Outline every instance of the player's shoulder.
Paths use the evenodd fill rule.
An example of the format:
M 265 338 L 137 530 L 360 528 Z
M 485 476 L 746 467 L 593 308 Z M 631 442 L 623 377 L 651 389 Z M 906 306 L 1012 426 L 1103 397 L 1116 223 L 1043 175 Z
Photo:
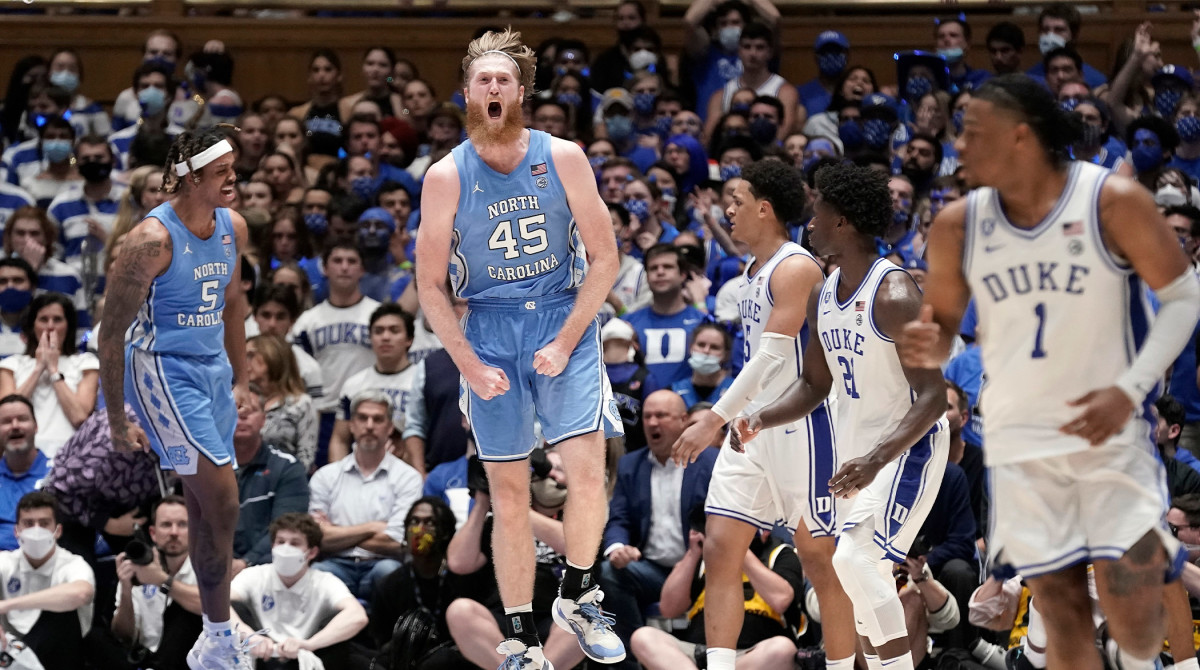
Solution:
M 906 271 L 899 267 L 889 263 L 892 267 L 882 268 L 883 274 L 876 289 L 874 297 L 876 308 L 890 308 L 921 303 L 921 292 L 913 277 Z
M 423 187 L 427 188 L 431 186 L 446 186 L 452 184 L 456 186 L 458 182 L 459 168 L 453 152 L 449 152 L 445 156 L 429 167 L 423 179 Z

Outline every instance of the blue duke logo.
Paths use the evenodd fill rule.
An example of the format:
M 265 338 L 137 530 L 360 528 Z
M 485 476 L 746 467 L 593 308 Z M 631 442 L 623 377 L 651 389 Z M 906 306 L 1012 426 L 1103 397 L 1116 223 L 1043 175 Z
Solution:
M 9 594 L 14 594 L 20 591 L 21 587 L 21 581 L 18 577 L 14 576 L 8 581 L 6 587 Z
M 266 612 L 271 610 L 274 608 L 275 604 L 273 597 L 268 594 L 264 594 L 261 599 L 261 606 L 263 611 Z

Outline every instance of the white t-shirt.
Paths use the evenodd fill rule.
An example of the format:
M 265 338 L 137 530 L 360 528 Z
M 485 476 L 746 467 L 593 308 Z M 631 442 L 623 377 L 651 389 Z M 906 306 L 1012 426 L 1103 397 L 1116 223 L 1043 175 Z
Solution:
M 31 400 L 34 408 L 37 430 L 35 445 L 49 457 L 53 458 L 59 448 L 74 435 L 76 429 L 67 418 L 48 374 L 44 374 L 34 388 Z M 63 374 L 65 382 L 72 391 L 77 391 L 85 371 L 99 369 L 98 358 L 92 352 L 59 357 L 59 372 Z M 8 357 L 0 362 L 0 368 L 13 371 L 16 385 L 20 387 L 33 373 L 37 366 L 36 358 L 23 354 Z
M 365 295 L 356 304 L 341 308 L 332 306 L 327 300 L 302 313 L 293 326 L 292 337 L 320 363 L 324 379 L 323 395 L 320 399 L 314 398 L 315 408 L 321 413 L 336 411 L 342 386 L 354 374 L 373 365 L 374 355 L 370 347 L 369 322 L 371 313 L 381 304 Z
M 414 364 L 418 363 L 431 353 L 444 348 L 437 335 L 427 328 L 422 312 L 418 312 L 414 320 L 414 331 L 411 346 L 409 350 L 409 360 Z
M 279 640 L 289 637 L 305 641 L 321 630 L 321 625 L 337 613 L 339 602 L 353 597 L 346 585 L 333 574 L 308 568 L 303 576 L 290 588 L 284 586 L 272 564 L 265 564 L 246 568 L 233 579 L 230 588 L 231 600 L 246 603 L 257 615 L 261 626 L 269 630 L 272 639 Z
M 56 547 L 50 559 L 37 569 L 32 567 L 21 549 L 0 552 L 0 581 L 4 586 L 1 594 L 4 600 L 42 591 L 51 587 L 78 581 L 85 581 L 95 587 L 94 572 L 83 559 L 61 547 Z M 42 610 L 14 610 L 1 619 L 6 631 L 27 634 L 37 622 Z M 91 626 L 94 602 L 90 601 L 77 610 L 82 634 L 86 635 Z
M 387 374 L 378 372 L 373 365 L 361 371 L 346 381 L 342 388 L 342 397 L 340 402 L 338 418 L 347 422 L 350 418 L 350 407 L 354 396 L 364 391 L 373 390 L 383 391 L 393 402 L 393 424 L 403 432 L 405 410 L 412 388 L 417 366 L 410 363 L 407 367 L 399 372 Z
M 139 634 L 138 642 L 152 652 L 157 651 L 162 637 L 164 612 L 173 600 L 154 585 L 140 585 L 133 588 L 132 599 L 135 627 Z M 197 580 L 189 558 L 186 559 L 175 576 L 174 583 L 197 585 Z M 116 595 L 116 606 L 120 605 L 124 585 L 119 583 Z

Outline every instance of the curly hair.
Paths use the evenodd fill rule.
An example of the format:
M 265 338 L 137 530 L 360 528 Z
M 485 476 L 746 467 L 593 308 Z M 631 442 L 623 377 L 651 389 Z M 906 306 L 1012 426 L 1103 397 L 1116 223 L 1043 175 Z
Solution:
M 837 164 L 821 168 L 815 175 L 815 185 L 821 199 L 846 218 L 859 233 L 877 237 L 885 234 L 893 219 L 893 210 L 887 176 L 876 170 L 849 164 Z
M 804 179 L 797 169 L 781 162 L 772 160 L 755 162 L 745 167 L 742 172 L 741 178 L 746 181 L 751 194 L 757 199 L 764 200 L 770 203 L 779 222 L 784 225 L 802 218 L 806 202 Z
M 168 151 L 164 168 L 162 191 L 168 194 L 177 194 L 182 187 L 183 179 L 175 174 L 175 164 L 182 162 L 188 164 L 190 175 L 193 171 L 191 164 L 191 158 L 223 140 L 228 139 L 232 142 L 231 134 L 241 130 L 230 124 L 219 124 L 210 128 L 198 131 L 186 130 L 177 137 Z
M 462 70 L 465 84 L 469 81 L 469 68 L 475 60 L 482 57 L 489 51 L 498 51 L 509 57 L 517 67 L 521 85 L 524 86 L 526 98 L 533 96 L 536 61 L 533 50 L 521 42 L 521 32 L 514 32 L 510 27 L 501 32 L 490 31 L 469 43 L 467 53 L 462 62 Z
M 455 533 L 456 525 L 456 519 L 454 513 L 445 501 L 439 496 L 424 496 L 413 503 L 405 517 L 405 524 L 406 530 L 412 523 L 413 517 L 418 507 L 423 504 L 429 505 L 434 518 L 435 554 L 444 555 Z

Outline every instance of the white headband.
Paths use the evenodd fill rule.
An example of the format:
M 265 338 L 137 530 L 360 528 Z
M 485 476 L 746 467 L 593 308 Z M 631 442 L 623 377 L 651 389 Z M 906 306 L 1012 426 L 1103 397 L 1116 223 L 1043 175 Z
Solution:
M 504 56 L 510 60 L 517 68 L 519 73 L 521 73 L 521 67 L 517 62 L 514 57 L 507 53 L 499 50 L 489 50 L 482 53 L 479 57 L 482 57 L 488 54 L 499 54 Z
M 228 140 L 224 139 L 190 158 L 192 168 L 198 171 L 208 164 L 225 154 L 233 152 L 233 148 Z M 177 176 L 181 177 L 187 174 L 190 170 L 187 161 L 174 164 Z

